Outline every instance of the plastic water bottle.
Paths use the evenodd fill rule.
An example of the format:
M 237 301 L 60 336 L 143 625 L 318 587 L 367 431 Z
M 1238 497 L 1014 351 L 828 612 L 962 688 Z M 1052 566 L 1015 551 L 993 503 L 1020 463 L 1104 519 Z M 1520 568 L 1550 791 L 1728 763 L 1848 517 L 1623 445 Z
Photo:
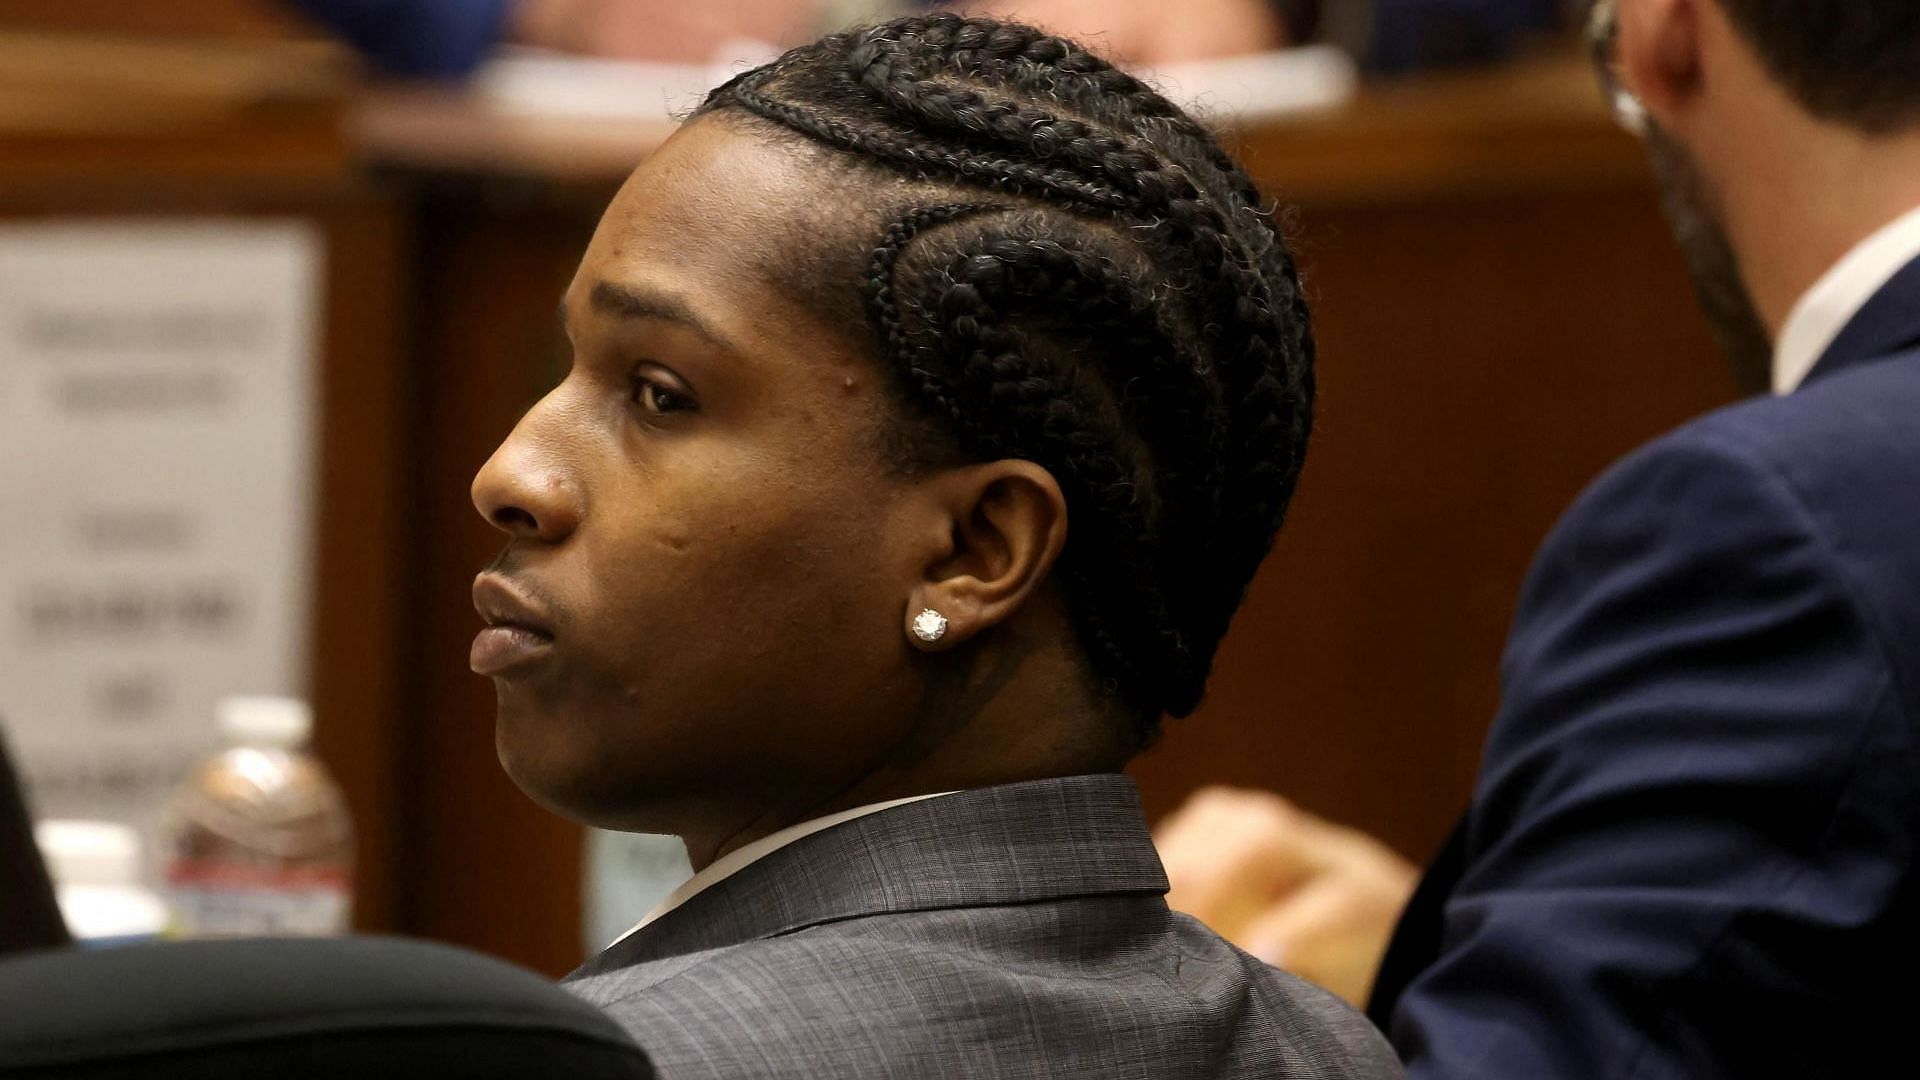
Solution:
M 53 819 L 41 821 L 35 827 L 35 839 L 54 885 L 62 920 L 77 943 L 88 948 L 154 940 L 165 928 L 168 916 L 162 900 L 141 883 L 141 852 L 138 834 L 128 825 L 103 821 Z
M 305 751 L 312 724 L 307 703 L 287 698 L 239 697 L 222 701 L 218 717 L 228 748 L 198 766 L 171 802 L 166 822 L 171 851 L 165 874 L 175 930 L 182 936 L 327 935 L 347 933 L 351 924 L 352 832 L 349 815 L 338 788 L 318 761 Z

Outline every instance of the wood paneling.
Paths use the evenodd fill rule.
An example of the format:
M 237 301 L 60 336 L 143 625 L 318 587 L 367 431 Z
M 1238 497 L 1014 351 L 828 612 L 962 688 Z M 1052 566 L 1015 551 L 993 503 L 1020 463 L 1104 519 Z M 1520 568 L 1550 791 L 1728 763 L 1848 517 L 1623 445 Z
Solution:
M 414 536 L 407 473 L 412 433 L 405 426 L 414 383 L 403 342 L 407 225 L 390 199 L 366 192 L 330 205 L 307 208 L 325 228 L 328 260 L 325 334 L 321 370 L 321 452 L 314 574 L 312 681 L 316 751 L 340 780 L 357 823 L 356 926 L 388 931 L 401 928 L 401 897 L 412 889 L 405 771 L 414 719 L 404 709 L 403 681 L 415 600 L 404 557 Z
M 339 52 L 326 45 L 181 41 L 0 30 L 0 183 L 12 188 L 120 188 L 134 194 L 166 186 L 239 188 L 342 182 L 352 171 L 344 123 L 349 77 Z
M 275 39 L 312 34 L 310 26 L 280 0 L 51 0 L 0 0 L 0 26 L 129 35 Z
M 405 925 L 416 932 L 485 950 L 557 976 L 581 960 L 581 829 L 533 804 L 502 772 L 494 750 L 494 692 L 490 682 L 468 671 L 468 648 L 480 624 L 470 601 L 473 576 L 497 554 L 505 539 L 471 507 L 470 480 L 523 413 L 564 370 L 555 311 L 605 200 L 597 194 L 573 195 L 549 186 L 478 181 L 428 183 L 418 209 L 421 331 L 415 351 L 420 388 L 413 425 L 418 445 L 416 541 L 411 554 L 419 601 L 417 654 L 411 658 L 416 743 L 406 770 L 413 841 Z
M 1229 783 L 1273 788 L 1315 810 L 1374 832 L 1416 860 L 1431 854 L 1466 803 L 1485 730 L 1498 704 L 1498 660 L 1514 603 L 1533 552 L 1582 487 L 1629 448 L 1733 396 L 1650 190 L 1643 183 L 1614 189 L 1308 207 L 1298 225 L 1319 332 L 1320 416 L 1295 510 L 1222 649 L 1207 702 L 1134 767 L 1151 814 L 1165 813 L 1199 785 Z

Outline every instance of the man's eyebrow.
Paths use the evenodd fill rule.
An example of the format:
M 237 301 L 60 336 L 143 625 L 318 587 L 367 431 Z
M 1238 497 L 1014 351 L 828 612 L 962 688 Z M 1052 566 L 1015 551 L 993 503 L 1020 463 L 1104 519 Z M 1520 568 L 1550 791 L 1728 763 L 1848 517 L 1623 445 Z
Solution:
M 594 285 L 589 294 L 589 303 L 595 310 L 620 319 L 655 319 L 677 323 L 690 329 L 727 351 L 737 351 L 732 342 L 696 311 L 682 298 L 648 289 L 628 286 L 601 280 Z M 563 303 L 562 314 L 564 320 L 565 310 Z

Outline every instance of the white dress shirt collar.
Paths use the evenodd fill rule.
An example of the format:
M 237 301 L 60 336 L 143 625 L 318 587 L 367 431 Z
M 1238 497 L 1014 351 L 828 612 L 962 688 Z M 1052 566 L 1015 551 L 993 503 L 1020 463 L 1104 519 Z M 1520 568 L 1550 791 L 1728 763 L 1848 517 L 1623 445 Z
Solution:
M 942 792 L 909 797 L 852 808 L 799 823 L 750 843 L 720 857 L 676 888 L 650 912 L 612 944 L 616 944 L 668 914 L 695 896 L 753 863 L 780 849 L 815 833 L 878 812 L 955 793 Z
M 1782 326 L 1773 358 L 1773 389 L 1776 394 L 1789 394 L 1803 382 L 1855 315 L 1904 267 L 1920 256 L 1920 208 L 1915 208 L 1858 244 L 1801 297 Z

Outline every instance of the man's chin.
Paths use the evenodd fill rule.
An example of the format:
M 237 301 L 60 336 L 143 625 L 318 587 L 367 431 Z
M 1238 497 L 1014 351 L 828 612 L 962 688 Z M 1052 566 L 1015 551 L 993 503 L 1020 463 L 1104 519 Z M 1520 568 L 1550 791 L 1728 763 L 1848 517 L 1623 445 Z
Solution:
M 503 747 L 498 756 L 506 775 L 522 793 L 546 811 L 581 825 L 602 828 L 615 828 L 606 799 L 599 797 L 570 770 L 539 761 L 530 761 L 507 752 Z
M 585 826 L 626 831 L 669 832 L 662 824 L 662 816 L 635 795 L 649 787 L 644 778 L 610 774 L 607 756 L 563 747 L 552 726 L 535 723 L 519 726 L 527 717 L 509 718 L 504 708 L 496 726 L 496 755 L 505 774 L 529 799 L 552 814 Z
M 508 778 L 528 797 L 548 811 L 583 824 L 594 824 L 581 814 L 581 769 L 575 759 L 585 756 L 567 749 L 564 733 L 550 720 L 512 702 L 503 694 L 500 702 L 495 731 L 496 756 Z

